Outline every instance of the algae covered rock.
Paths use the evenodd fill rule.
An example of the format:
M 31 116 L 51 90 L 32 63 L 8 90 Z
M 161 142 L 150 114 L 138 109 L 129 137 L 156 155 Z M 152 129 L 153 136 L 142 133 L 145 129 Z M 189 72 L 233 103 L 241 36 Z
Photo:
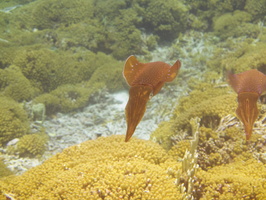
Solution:
M 47 198 L 52 200 L 61 198 L 66 199 L 96 199 L 100 198 L 111 199 L 166 199 L 180 199 L 181 195 L 175 181 L 181 165 L 175 161 L 157 144 L 151 142 L 133 138 L 129 143 L 124 143 L 124 136 L 111 136 L 106 138 L 102 137 L 92 141 L 88 141 L 71 147 L 66 149 L 61 153 L 56 155 L 45 162 L 43 164 L 32 169 L 20 176 L 14 178 L 2 184 L 4 193 L 8 193 L 12 191 L 14 198 L 18 197 L 21 199 L 30 199 Z

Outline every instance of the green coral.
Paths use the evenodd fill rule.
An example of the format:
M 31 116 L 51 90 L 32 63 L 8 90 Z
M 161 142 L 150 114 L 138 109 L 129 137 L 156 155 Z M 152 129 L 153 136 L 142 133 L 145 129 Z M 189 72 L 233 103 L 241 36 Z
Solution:
M 28 119 L 26 111 L 22 108 L 22 106 L 15 101 L 9 98 L 5 97 L 0 97 L 0 114 L 1 118 L 0 123 L 0 145 L 2 145 L 11 140 L 15 138 L 20 137 L 28 133 L 29 131 L 29 126 Z
M 46 115 L 51 115 L 61 111 L 61 107 L 60 103 L 61 103 L 60 99 L 56 96 L 53 95 L 49 93 L 45 93 L 45 94 L 40 95 L 33 100 L 34 104 L 38 104 L 40 103 L 45 105 Z
M 21 137 L 17 143 L 13 145 L 9 145 L 7 148 L 7 153 L 10 154 L 15 154 L 20 156 L 21 157 L 34 157 L 43 155 L 46 149 L 46 145 L 48 141 L 48 137 L 43 128 L 40 132 L 32 134 L 27 134 Z
M 143 43 L 141 37 L 141 31 L 135 27 L 139 20 L 140 22 L 140 18 L 135 10 L 131 9 L 129 9 L 121 11 L 121 16 L 117 17 L 114 21 L 114 26 L 116 27 L 117 31 L 114 33 L 110 32 L 109 37 L 111 41 L 110 48 L 112 50 L 112 54 L 115 58 L 120 59 L 124 59 L 130 55 L 135 54 L 145 54 L 142 49 L 143 49 Z
M 19 139 L 19 140 L 14 150 L 16 152 L 21 156 L 25 157 L 25 156 L 29 157 L 38 156 L 42 155 L 46 149 L 46 145 L 48 140 L 48 136 L 45 133 L 41 132 L 40 133 L 30 134 L 25 135 Z
M 85 142 L 66 149 L 61 153 L 54 156 L 41 165 L 34 168 L 26 172 L 22 175 L 16 177 L 1 184 L 3 188 L 4 193 L 12 193 L 14 198 L 18 197 L 21 199 L 36 199 L 41 198 L 56 199 L 60 198 L 67 199 L 97 199 L 101 198 L 108 199 L 170 199 L 180 199 L 181 195 L 175 181 L 179 173 L 181 165 L 173 159 L 157 144 L 151 142 L 133 138 L 129 143 L 124 143 L 124 136 L 111 136 L 106 138 L 102 137 L 95 140 Z
M 266 2 L 263 0 L 247 0 L 245 6 L 245 10 L 253 16 L 251 17 L 255 20 L 253 21 L 259 22 L 257 21 L 265 20 L 266 10 Z
M 121 62 L 115 61 L 112 57 L 106 56 L 107 57 L 103 56 L 101 58 L 102 53 L 99 53 L 99 58 L 97 62 L 99 67 L 95 70 L 90 79 L 86 84 L 86 87 L 90 87 L 94 84 L 101 83 L 112 92 L 121 90 L 126 86 L 125 81 L 122 75 L 123 68 L 123 64 Z
M 157 40 L 173 40 L 187 27 L 186 23 L 189 7 L 182 2 L 173 0 L 167 1 L 160 0 L 155 3 L 152 1 L 138 1 L 128 2 L 124 0 L 98 1 L 88 0 L 79 0 L 74 3 L 67 0 L 60 1 L 44 0 L 39 0 L 23 6 L 18 9 L 15 9 L 11 16 L 7 16 L 9 23 L 3 22 L 3 30 L 7 32 L 10 26 L 12 31 L 4 36 L 9 40 L 21 45 L 32 45 L 36 43 L 40 43 L 48 46 L 48 48 L 57 48 L 61 50 L 68 50 L 72 48 L 84 47 L 94 52 L 104 52 L 113 56 L 117 59 L 124 59 L 132 54 L 140 54 L 144 55 L 149 53 L 146 49 L 153 49 L 157 44 Z M 146 41 L 145 35 L 151 33 L 155 35 L 150 37 L 150 41 Z
M 83 81 L 87 81 L 93 76 L 94 78 L 103 82 L 114 83 L 112 84 L 107 84 L 112 90 L 115 83 L 120 85 L 122 81 L 121 73 L 122 69 L 121 63 L 117 61 L 110 56 L 108 56 L 103 53 L 95 54 L 89 51 L 74 53 L 70 51 L 63 52 L 63 51 L 58 52 L 49 50 L 44 48 L 36 49 L 32 48 L 20 52 L 15 58 L 14 63 L 21 68 L 21 70 L 25 77 L 29 79 L 33 86 L 38 88 L 44 92 L 49 92 L 55 89 L 59 86 L 65 84 L 74 84 L 79 83 Z M 93 72 L 96 70 L 102 70 L 97 75 Z M 120 82 L 118 77 L 120 74 Z M 101 77 L 94 77 L 96 76 L 101 76 Z M 116 87 L 120 87 L 117 84 Z M 103 79 L 99 79 L 102 77 Z
M 146 1 L 148 2 L 143 13 L 144 18 L 143 20 L 144 26 L 148 27 L 147 29 L 157 34 L 161 39 L 165 39 L 168 40 L 172 38 L 176 38 L 180 32 L 181 32 L 187 27 L 187 23 L 185 22 L 186 16 L 187 18 L 188 6 L 184 5 L 182 1 L 169 0 L 169 1 L 160 0 L 158 1 Z
M 235 53 L 229 54 L 228 57 L 222 60 L 222 65 L 225 69 L 229 70 L 233 70 L 237 73 L 238 73 L 251 69 L 257 69 L 263 72 L 264 73 L 266 73 L 265 67 L 266 65 L 266 60 L 265 56 L 266 52 L 265 44 L 261 43 L 259 43 L 255 46 L 249 45 L 242 49 L 238 49 Z M 241 57 L 237 55 L 241 53 Z
M 19 48 L 13 45 L 9 45 L 11 44 L 7 42 L 1 42 L 0 40 L 0 68 L 3 69 L 8 67 L 13 64 L 12 63 L 17 52 Z
M 57 58 L 59 61 L 58 54 L 50 50 L 42 48 L 43 49 L 22 50 L 24 51 L 19 52 L 14 61 L 14 64 L 20 67 L 22 72 L 26 78 L 27 78 L 31 81 L 32 85 L 38 88 L 42 91 L 46 92 L 56 88 L 59 84 L 58 85 L 58 81 L 60 81 L 56 75 L 57 75 L 57 71 L 56 66 L 59 66 L 56 62 Z
M 121 62 L 117 61 L 113 58 L 102 53 L 95 54 L 93 53 L 82 53 L 75 55 L 75 59 L 80 60 L 80 65 L 75 66 L 72 68 L 77 70 L 72 72 L 75 75 L 68 74 L 64 75 L 67 76 L 74 77 L 78 76 L 84 82 L 77 84 L 62 84 L 54 90 L 50 91 L 50 93 L 45 93 L 40 95 L 34 99 L 34 103 L 41 103 L 45 104 L 46 108 L 46 112 L 48 115 L 53 114 L 57 112 L 67 112 L 75 110 L 79 108 L 85 107 L 88 103 L 91 95 L 106 87 L 111 92 L 123 89 L 123 83 L 125 83 L 122 74 L 122 66 Z M 86 58 L 85 56 L 87 55 L 92 57 Z M 85 63 L 89 65 L 86 68 Z
M 251 69 L 257 69 L 265 74 L 266 72 L 266 61 L 265 56 L 266 52 L 265 43 L 263 42 L 257 42 L 255 46 L 252 40 L 248 39 L 243 42 L 237 42 L 239 43 L 233 42 L 231 40 L 230 49 L 234 50 L 233 51 L 229 52 L 223 52 L 219 50 L 215 53 L 213 57 L 208 63 L 208 68 L 219 73 L 223 73 L 225 71 L 232 71 L 236 73 L 240 73 Z M 219 56 L 222 55 L 224 56 Z
M 93 1 L 83 0 L 78 0 L 74 2 L 66 0 L 55 0 L 57 1 L 50 0 L 46 1 L 40 0 L 24 6 L 20 9 L 14 11 L 14 18 L 18 20 L 15 22 L 16 26 L 24 28 L 31 29 L 35 28 L 40 29 L 57 28 L 63 26 L 68 26 L 71 24 L 79 22 L 87 18 L 91 18 L 93 15 Z
M 244 9 L 246 0 L 207 0 L 209 1 L 203 0 L 188 0 L 184 3 L 190 7 L 189 23 L 189 26 L 193 28 L 194 29 L 207 30 L 211 29 L 213 24 L 212 23 L 213 19 L 225 13 L 231 12 L 235 10 L 242 10 Z
M 27 49 L 20 51 L 14 60 L 15 65 L 19 66 L 24 76 L 28 78 L 34 86 L 38 88 L 44 92 L 48 92 L 55 89 L 59 86 L 63 84 L 72 83 L 72 84 L 80 82 L 84 80 L 88 80 L 96 66 L 88 62 L 88 58 L 93 59 L 94 54 L 90 53 L 83 53 L 72 55 L 71 52 L 57 52 L 43 48 L 35 49 L 36 48 Z
M 36 104 L 41 103 L 45 105 L 46 114 L 49 115 L 54 114 L 58 112 L 62 112 L 64 113 L 73 111 L 84 107 L 88 105 L 91 96 L 105 87 L 104 83 L 99 81 L 100 82 L 89 81 L 81 84 L 77 84 L 73 85 L 67 84 L 59 86 L 58 88 L 54 90 L 49 93 L 45 93 L 37 97 L 32 101 Z
M 11 97 L 13 99 L 17 101 L 29 100 L 36 96 L 39 90 L 33 87 L 32 88 L 30 81 L 24 76 L 19 68 L 13 65 L 12 65 L 7 68 L 4 69 L 0 69 L 0 92 L 5 96 Z
M 94 87 L 92 85 L 90 89 L 82 87 L 82 85 L 62 85 L 55 90 L 50 93 L 52 95 L 59 99 L 60 101 L 58 102 L 60 107 L 60 111 L 64 112 L 68 112 L 72 110 L 76 110 L 77 108 L 81 108 L 86 106 L 88 103 L 89 98 L 92 93 L 96 91 L 92 91 Z M 53 102 L 56 103 L 57 101 Z
M 250 23 L 252 17 L 249 13 L 242 11 L 237 10 L 232 13 L 226 13 L 214 19 L 214 33 L 222 39 L 226 39 L 229 37 L 235 37 L 246 36 L 255 38 L 259 35 L 260 31 L 258 25 Z
M 200 170 L 196 173 L 197 179 L 194 186 L 195 188 L 195 193 L 194 197 L 197 199 L 254 199 L 262 200 L 266 198 L 266 190 L 265 186 L 266 182 L 266 165 L 261 163 L 254 159 L 251 159 L 245 162 L 240 161 L 223 166 L 217 166 L 207 171 Z

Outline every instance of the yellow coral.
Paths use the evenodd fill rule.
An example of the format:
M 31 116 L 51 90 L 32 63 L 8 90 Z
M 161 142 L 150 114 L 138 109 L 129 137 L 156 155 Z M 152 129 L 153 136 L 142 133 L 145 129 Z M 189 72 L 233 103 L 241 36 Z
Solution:
M 219 166 L 215 167 L 208 171 L 201 170 L 197 172 L 198 181 L 194 184 L 196 185 L 197 197 L 203 200 L 212 199 L 253 199 L 262 200 L 266 199 L 266 165 L 261 163 L 254 159 L 251 159 L 245 162 L 241 161 L 233 163 L 223 166 Z
M 180 141 L 171 148 L 168 152 L 168 154 L 173 156 L 173 158 L 178 159 L 178 158 L 181 159 L 184 157 L 186 151 L 190 149 L 190 141 L 188 140 L 182 140 Z
M 88 141 L 66 149 L 61 153 L 51 158 L 42 164 L 15 178 L 2 184 L 4 193 L 11 193 L 15 195 L 14 198 L 25 199 L 100 199 L 180 199 L 179 189 L 175 182 L 182 164 L 175 161 L 157 144 L 151 142 L 133 138 L 130 142 L 124 143 L 124 136 L 111 136 L 106 138 L 102 137 L 92 141 Z

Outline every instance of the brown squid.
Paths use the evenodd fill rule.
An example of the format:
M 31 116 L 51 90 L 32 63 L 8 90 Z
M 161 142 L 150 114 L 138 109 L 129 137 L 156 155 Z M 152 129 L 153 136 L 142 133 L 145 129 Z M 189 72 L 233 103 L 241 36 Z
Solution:
M 257 102 L 262 93 L 266 92 L 266 75 L 255 69 L 253 69 L 238 74 L 234 74 L 230 72 L 229 71 L 227 75 L 229 83 L 237 94 L 238 94 L 237 101 L 238 99 L 238 106 L 236 112 L 237 115 L 244 125 L 245 132 L 246 136 L 246 140 L 249 140 L 252 134 L 252 131 L 254 123 L 258 117 L 259 113 L 257 106 Z
M 127 104 L 125 110 L 127 125 L 127 129 L 125 141 L 129 141 L 135 130 L 137 126 L 141 120 L 146 110 L 146 105 L 150 98 L 155 95 L 160 91 L 163 86 L 165 82 L 169 82 L 173 81 L 177 74 L 181 65 L 180 61 L 178 59 L 172 67 L 170 65 L 160 61 L 147 63 L 141 63 L 137 60 L 135 56 L 130 56 L 126 61 L 124 66 L 123 75 L 127 82 L 130 87 L 129 94 L 129 99 Z

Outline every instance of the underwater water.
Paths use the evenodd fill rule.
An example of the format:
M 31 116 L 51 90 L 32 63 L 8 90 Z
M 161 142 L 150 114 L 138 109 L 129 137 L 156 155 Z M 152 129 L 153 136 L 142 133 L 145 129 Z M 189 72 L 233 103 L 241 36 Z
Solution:
M 215 1 L 191 0 L 131 0 L 7 0 L 0 3 L 0 199 L 166 199 L 266 199 L 266 102 L 265 98 L 266 86 L 266 0 L 219 0 Z

